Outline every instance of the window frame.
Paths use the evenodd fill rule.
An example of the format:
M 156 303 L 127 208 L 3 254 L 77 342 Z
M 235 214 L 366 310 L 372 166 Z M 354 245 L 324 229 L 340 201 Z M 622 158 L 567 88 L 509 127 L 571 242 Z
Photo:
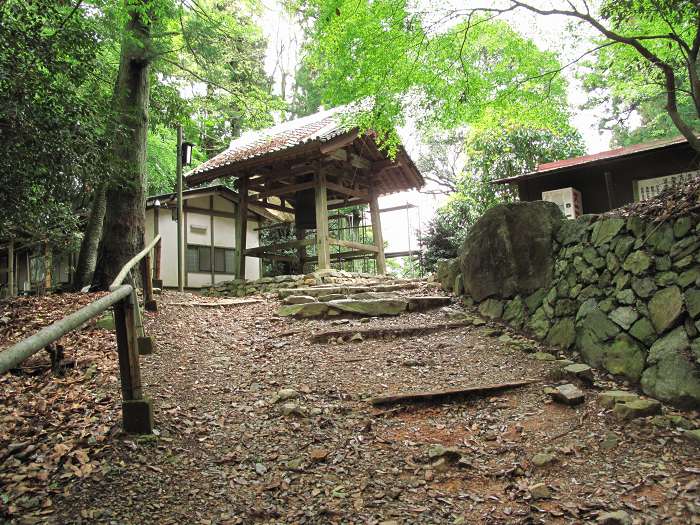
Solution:
M 186 253 L 186 269 L 187 273 L 200 273 L 224 275 L 235 275 L 235 248 L 197 244 L 188 243 Z M 195 248 L 198 250 L 197 255 L 197 269 L 195 270 L 190 268 L 188 251 Z M 216 261 L 216 256 L 218 249 L 224 252 L 224 270 L 222 271 L 217 270 Z M 204 249 L 208 251 L 209 263 L 210 263 L 208 269 L 202 269 L 201 263 L 200 250 Z M 228 252 L 233 259 L 229 259 L 231 267 L 228 269 L 231 271 L 226 271 L 226 255 Z

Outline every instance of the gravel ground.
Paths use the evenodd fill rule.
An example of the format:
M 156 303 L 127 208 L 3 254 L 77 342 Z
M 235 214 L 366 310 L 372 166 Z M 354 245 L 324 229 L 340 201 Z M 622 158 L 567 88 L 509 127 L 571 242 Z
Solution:
M 503 328 L 493 325 L 455 329 L 425 336 L 335 344 L 309 343 L 313 331 L 382 325 L 445 322 L 444 312 L 412 313 L 389 319 L 300 321 L 275 317 L 277 300 L 220 308 L 167 306 L 192 297 L 167 291 L 160 299 L 160 312 L 146 315 L 147 332 L 156 337 L 158 353 L 141 358 L 145 393 L 154 400 L 157 435 L 138 439 L 113 430 L 91 455 L 98 466 L 87 475 L 54 480 L 51 508 L 38 518 L 16 517 L 17 522 L 146 524 L 313 523 L 403 524 L 408 523 L 594 523 L 603 513 L 623 510 L 637 523 L 700 523 L 700 449 L 676 430 L 660 429 L 643 420 L 621 423 L 596 403 L 596 390 L 623 387 L 607 376 L 597 376 L 595 385 L 579 385 L 586 393 L 586 402 L 574 408 L 552 403 L 542 389 L 557 382 L 557 364 L 536 360 L 499 337 Z M 438 403 L 407 404 L 374 408 L 367 400 L 372 396 L 401 390 L 427 390 L 524 379 L 537 379 L 541 382 L 490 396 L 475 396 Z M 118 386 L 113 367 L 104 388 L 114 390 L 110 410 L 118 416 Z M 539 453 L 552 453 L 553 462 L 536 468 L 531 459 Z M 451 455 L 435 461 L 436 445 L 454 448 Z M 549 497 L 534 499 L 542 484 Z M 698 413 L 683 414 L 697 422 Z

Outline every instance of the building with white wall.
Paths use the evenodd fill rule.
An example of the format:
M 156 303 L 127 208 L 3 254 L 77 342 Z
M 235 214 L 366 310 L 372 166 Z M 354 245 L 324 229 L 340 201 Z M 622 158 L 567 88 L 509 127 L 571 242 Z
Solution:
M 183 192 L 183 230 L 185 238 L 185 288 L 202 288 L 235 278 L 235 230 L 238 196 L 236 192 L 222 185 L 187 190 Z M 160 277 L 165 287 L 177 287 L 177 248 L 176 193 L 148 197 L 146 203 L 146 244 L 157 234 L 161 234 Z M 247 247 L 259 247 L 259 226 L 263 220 L 279 220 L 273 214 L 261 208 L 249 205 L 246 241 Z M 248 279 L 257 279 L 261 276 L 260 259 L 246 256 L 246 275 Z

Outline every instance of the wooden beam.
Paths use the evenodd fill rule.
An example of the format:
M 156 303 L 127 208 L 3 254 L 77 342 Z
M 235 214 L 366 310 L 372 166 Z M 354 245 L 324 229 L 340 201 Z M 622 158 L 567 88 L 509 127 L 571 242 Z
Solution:
M 376 262 L 377 272 L 381 275 L 386 274 L 386 263 L 384 253 L 384 244 L 381 224 L 380 209 L 379 209 L 377 193 L 375 188 L 370 188 L 370 209 L 372 230 L 374 243 L 377 248 L 376 257 Z
M 252 205 L 284 212 L 294 214 L 294 209 L 289 207 L 277 205 L 272 203 L 268 203 L 258 199 L 250 199 L 248 204 Z
M 329 204 L 328 206 L 328 210 L 333 210 L 346 207 L 361 205 L 368 204 L 370 199 L 366 198 L 359 199 L 358 197 L 354 199 L 349 199 L 346 203 L 345 201 L 337 203 Z
M 339 184 L 328 182 L 327 181 L 326 185 L 328 189 L 333 191 L 345 195 L 349 195 L 358 198 L 368 198 L 369 196 L 368 192 L 345 187 Z
M 241 178 L 239 181 L 239 197 L 238 214 L 236 222 L 236 242 L 235 246 L 236 250 L 236 261 L 235 265 L 236 275 L 237 279 L 245 279 L 246 242 L 247 226 L 248 198 L 247 178 Z
M 372 166 L 372 162 L 361 156 L 353 153 L 350 153 L 350 164 L 354 167 L 369 170 Z
M 326 155 L 323 160 L 328 161 L 337 161 L 346 162 L 348 157 L 347 151 L 341 148 L 334 151 Z
M 373 245 L 364 244 L 352 241 L 331 238 L 330 237 L 328 241 L 330 245 L 335 245 L 354 249 L 364 251 L 377 253 L 379 250 L 377 246 Z
M 316 236 L 318 265 L 318 269 L 330 269 L 330 256 L 328 240 L 329 240 L 328 221 L 328 208 L 326 179 L 325 174 L 321 173 L 318 167 L 314 176 L 315 188 Z
M 399 167 L 399 163 L 393 160 L 389 159 L 385 159 L 373 162 L 371 168 L 372 172 L 376 174 L 380 173 L 385 170 L 391 168 Z
M 341 260 L 347 261 L 350 260 L 364 258 L 371 254 L 371 251 L 355 250 L 346 251 L 335 253 L 331 253 L 330 257 L 332 261 Z M 317 260 L 313 257 L 305 257 L 303 262 L 311 262 Z
M 269 252 L 259 252 L 255 254 L 246 254 L 249 256 L 267 260 L 294 263 L 297 261 L 297 258 L 293 256 L 289 256 L 281 255 Z
M 407 203 L 407 204 L 387 208 L 379 209 L 380 213 L 384 213 L 389 212 L 403 210 L 408 209 L 417 208 L 417 206 L 413 204 Z
M 314 181 L 309 182 L 282 186 L 268 189 L 259 193 L 258 198 L 263 199 L 272 196 L 277 196 L 286 194 L 291 193 L 295 193 L 298 191 L 302 191 L 314 188 Z
M 314 244 L 315 241 L 308 239 L 297 240 L 289 241 L 251 248 L 246 250 L 246 255 L 256 256 L 257 254 L 268 251 L 271 252 L 275 250 L 281 250 L 297 248 Z
M 359 134 L 359 130 L 354 130 L 350 132 L 336 137 L 320 145 L 319 149 L 322 154 L 326 155 L 330 153 L 346 146 L 350 144 L 355 141 Z
M 225 212 L 212 209 L 198 207 L 188 206 L 185 202 L 184 208 L 187 212 L 196 213 L 208 216 L 216 217 L 231 218 L 236 218 L 238 214 L 231 212 Z
M 614 185 L 611 173 L 607 170 L 604 174 L 607 196 L 608 200 L 609 210 L 615 209 L 615 198 Z

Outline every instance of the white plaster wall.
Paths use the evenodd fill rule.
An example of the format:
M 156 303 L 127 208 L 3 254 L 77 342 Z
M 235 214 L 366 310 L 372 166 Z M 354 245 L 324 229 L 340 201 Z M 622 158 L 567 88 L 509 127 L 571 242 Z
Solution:
M 223 217 L 214 217 L 214 244 L 216 247 L 231 248 L 235 248 L 235 221 L 233 218 Z
M 164 286 L 169 287 L 177 287 L 177 222 L 172 220 L 172 210 L 168 209 L 161 209 L 159 212 L 159 232 L 162 238 L 161 245 L 161 276 Z
M 232 213 L 235 212 L 235 205 L 231 201 L 220 196 L 216 195 L 214 198 L 214 210 Z
M 210 200 L 210 196 L 201 196 L 199 197 L 185 198 L 186 206 L 208 209 L 210 208 L 209 204 Z
M 187 229 L 186 242 L 188 244 L 204 245 L 209 246 L 211 245 L 211 240 L 210 217 L 204 214 L 189 212 L 185 212 L 186 216 Z M 193 227 L 197 229 L 193 232 Z
M 159 213 L 159 232 L 162 238 L 161 261 L 161 276 L 165 287 L 177 287 L 177 223 L 172 220 L 172 210 L 162 208 Z M 193 244 L 211 246 L 210 216 L 193 212 L 186 212 L 187 218 L 186 244 Z M 235 219 L 226 217 L 214 217 L 214 247 L 235 248 Z M 187 287 L 192 288 L 206 287 L 212 285 L 210 273 L 199 273 L 187 272 Z M 246 278 L 252 280 L 260 277 L 260 259 L 252 257 L 246 257 Z M 259 236 L 256 230 L 259 222 L 248 220 L 246 246 L 250 248 L 259 246 Z M 233 213 L 235 209 L 234 203 L 215 195 L 214 202 L 214 210 Z M 149 209 L 146 213 L 146 239 L 148 243 L 153 237 L 153 210 Z M 188 205 L 205 208 L 209 208 L 209 197 L 186 200 Z M 214 279 L 215 283 L 232 280 L 236 277 L 231 274 L 216 274 Z M 190 225 L 199 226 L 206 229 L 206 233 L 191 232 Z
M 189 272 L 187 278 L 187 288 L 198 288 L 207 287 L 212 285 L 211 273 L 197 273 Z M 228 277 L 230 278 L 226 280 L 231 280 L 232 277 Z

